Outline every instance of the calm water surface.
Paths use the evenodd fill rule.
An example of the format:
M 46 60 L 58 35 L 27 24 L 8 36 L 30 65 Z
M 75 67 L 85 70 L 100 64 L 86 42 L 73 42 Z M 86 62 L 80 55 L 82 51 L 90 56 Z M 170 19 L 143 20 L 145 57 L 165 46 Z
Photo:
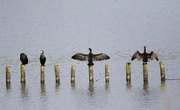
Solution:
M 166 71 L 166 78 L 171 79 L 180 79 L 180 31 L 180 0 L 138 0 L 134 1 L 130 0 L 58 0 L 39 0 L 23 1 L 17 0 L 11 1 L 9 0 L 1 1 L 0 2 L 0 78 L 0 105 L 2 110 L 54 110 L 58 109 L 65 110 L 71 109 L 72 110 L 111 110 L 109 109 L 118 110 L 149 110 L 180 110 L 180 80 L 168 80 L 164 83 L 160 82 L 159 62 L 155 61 L 149 63 L 149 85 L 143 85 L 142 74 L 142 63 L 135 60 L 132 64 L 132 80 L 131 84 L 126 84 L 125 75 L 125 64 L 130 61 L 132 54 L 138 50 L 143 52 L 143 46 L 146 45 L 148 53 L 152 50 L 158 54 L 160 61 L 165 61 Z M 100 62 L 95 62 L 94 69 L 94 74 L 95 80 L 94 84 L 89 84 L 88 79 L 88 73 L 87 62 L 74 61 L 70 57 L 77 52 L 88 53 L 88 47 L 92 48 L 94 53 L 98 53 L 102 52 L 108 54 L 112 59 Z M 26 67 L 26 85 L 20 85 L 20 65 L 19 56 L 21 52 L 25 52 L 29 58 L 29 63 Z M 45 71 L 46 79 L 44 86 L 40 84 L 40 72 L 39 55 L 42 48 L 47 58 Z M 11 85 L 6 87 L 5 78 L 5 69 L 6 65 L 11 65 Z M 76 84 L 70 84 L 70 69 L 72 64 L 76 64 Z M 61 82 L 59 86 L 55 82 L 54 67 L 57 63 L 60 67 Z M 106 84 L 104 80 L 104 64 L 109 64 L 110 68 L 110 82 Z

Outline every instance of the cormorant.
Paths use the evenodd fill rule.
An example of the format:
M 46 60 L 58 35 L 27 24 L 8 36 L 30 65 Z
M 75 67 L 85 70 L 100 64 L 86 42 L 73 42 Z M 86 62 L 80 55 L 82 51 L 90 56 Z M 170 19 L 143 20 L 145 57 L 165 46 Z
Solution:
M 44 54 L 44 51 L 43 50 L 39 50 L 43 52 L 40 54 L 40 60 L 41 66 L 45 66 L 46 58 Z
M 142 59 L 144 63 L 145 61 L 147 63 L 149 58 L 151 60 L 152 60 L 156 59 L 158 62 L 158 58 L 156 54 L 152 51 L 150 52 L 152 53 L 147 53 L 146 50 L 146 46 L 144 46 L 144 53 L 141 53 L 138 51 L 135 52 L 131 59 L 133 61 L 136 57 L 139 61 L 140 60 Z
M 88 65 L 91 66 L 89 65 L 94 65 L 93 61 L 98 61 L 110 59 L 111 58 L 107 55 L 103 53 L 98 54 L 94 54 L 93 55 L 92 50 L 93 49 L 89 48 L 89 52 L 90 50 L 89 54 L 77 53 L 76 54 L 72 56 L 72 59 L 83 61 L 88 61 Z
M 25 53 L 21 53 L 20 55 L 20 59 L 22 63 L 22 65 L 24 65 L 28 64 L 28 58 L 26 54 Z

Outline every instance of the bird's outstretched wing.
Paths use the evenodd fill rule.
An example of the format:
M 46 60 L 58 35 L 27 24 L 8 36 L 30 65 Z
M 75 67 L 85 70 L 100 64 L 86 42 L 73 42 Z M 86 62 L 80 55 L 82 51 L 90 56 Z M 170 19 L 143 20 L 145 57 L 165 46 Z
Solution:
M 73 55 L 72 58 L 73 59 L 83 61 L 88 61 L 88 54 L 77 53 Z
M 151 60 L 157 59 L 156 60 L 158 61 L 159 60 L 156 54 L 156 52 L 155 54 L 152 50 L 150 54 L 148 54 L 148 58 Z
M 142 55 L 139 51 L 136 51 L 132 57 L 131 60 L 133 61 L 136 57 L 136 59 L 141 60 L 143 56 Z
M 92 60 L 93 59 L 94 61 L 98 61 L 110 59 L 111 58 L 107 55 L 103 53 L 99 53 L 101 54 L 93 54 Z

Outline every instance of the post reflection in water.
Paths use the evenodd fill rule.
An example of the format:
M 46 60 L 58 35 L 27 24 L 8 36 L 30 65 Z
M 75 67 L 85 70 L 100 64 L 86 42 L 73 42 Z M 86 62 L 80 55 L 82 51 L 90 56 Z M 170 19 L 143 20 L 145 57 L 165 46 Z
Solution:
M 11 89 L 11 84 L 6 84 L 6 87 L 7 91 Z
M 44 82 L 42 85 L 41 83 L 41 94 L 42 96 L 46 96 L 46 87 Z
M 106 82 L 105 85 L 105 90 L 108 91 L 109 91 L 109 86 L 110 86 L 109 82 Z
M 93 95 L 94 93 L 94 82 L 89 82 L 89 86 L 88 89 L 89 91 L 88 90 L 89 95 Z
M 165 81 L 161 81 L 161 90 L 166 90 L 166 85 Z
M 28 92 L 27 91 L 26 84 L 25 83 L 21 83 L 21 92 L 23 95 L 27 95 Z
M 75 82 L 72 82 L 71 85 L 72 90 L 75 90 L 76 89 L 76 85 Z
M 145 91 L 149 91 L 148 90 L 149 87 L 148 82 L 144 82 L 143 84 L 143 88 Z
M 60 88 L 60 82 L 56 82 L 55 87 L 55 91 L 58 92 Z
M 130 90 L 132 86 L 131 83 L 131 81 L 128 81 L 126 84 L 127 89 L 129 89 Z

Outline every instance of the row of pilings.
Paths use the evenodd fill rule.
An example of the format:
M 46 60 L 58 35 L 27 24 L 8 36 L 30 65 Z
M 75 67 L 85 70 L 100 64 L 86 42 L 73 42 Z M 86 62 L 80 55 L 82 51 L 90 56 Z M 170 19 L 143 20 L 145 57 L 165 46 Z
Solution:
M 146 63 L 141 64 L 143 65 L 143 79 L 144 83 L 148 83 L 148 64 Z M 131 82 L 131 63 L 129 62 L 127 63 L 126 64 L 126 82 Z M 165 81 L 165 65 L 163 61 L 161 61 L 160 63 L 159 61 L 160 71 L 161 81 Z
M 26 83 L 26 66 L 21 64 L 20 67 L 20 82 L 22 83 Z M 60 83 L 60 72 L 59 65 L 54 65 L 55 77 L 55 79 L 56 83 Z M 6 84 L 10 84 L 11 82 L 11 68 L 8 64 L 6 67 Z M 40 83 L 43 84 L 45 83 L 45 66 L 41 66 L 40 69 Z M 88 70 L 89 68 L 89 82 L 94 82 L 94 69 L 93 65 L 89 65 L 88 68 L 89 66 Z M 76 69 L 75 65 L 72 65 L 71 68 L 71 83 L 75 83 L 75 73 Z M 107 63 L 105 66 L 105 81 L 108 82 L 109 82 L 109 66 Z
M 22 83 L 26 83 L 26 69 L 25 65 L 21 65 L 20 68 L 20 75 L 21 73 L 20 82 Z M 141 64 L 143 65 L 143 79 L 144 83 L 148 83 L 148 64 L 146 63 Z M 131 82 L 131 63 L 129 62 L 127 63 L 126 64 L 126 82 Z M 160 61 L 162 62 L 159 62 L 160 67 L 160 71 L 161 81 L 165 81 L 165 66 L 164 62 Z M 56 83 L 60 83 L 60 72 L 59 65 L 54 65 L 55 77 L 55 79 Z M 11 82 L 11 68 L 8 64 L 6 67 L 6 84 L 10 84 Z M 93 65 L 89 65 L 88 67 L 89 73 L 89 82 L 94 82 L 94 69 Z M 45 68 L 46 67 L 42 66 L 40 68 L 40 83 L 43 84 L 45 83 Z M 71 80 L 70 78 L 71 83 L 75 83 L 75 73 L 76 69 L 75 65 L 72 65 L 71 68 Z M 107 84 L 110 80 L 109 79 L 109 66 L 107 63 L 105 66 L 105 81 Z

